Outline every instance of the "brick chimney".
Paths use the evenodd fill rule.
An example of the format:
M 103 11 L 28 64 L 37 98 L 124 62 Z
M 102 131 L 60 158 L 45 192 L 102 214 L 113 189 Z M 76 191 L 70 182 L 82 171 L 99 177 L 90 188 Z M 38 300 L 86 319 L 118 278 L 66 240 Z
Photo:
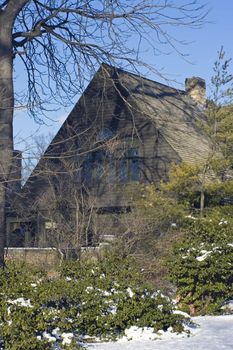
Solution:
M 185 90 L 187 94 L 195 100 L 198 104 L 205 105 L 206 101 L 206 85 L 205 80 L 199 77 L 193 77 L 189 78 L 186 78 L 185 81 Z

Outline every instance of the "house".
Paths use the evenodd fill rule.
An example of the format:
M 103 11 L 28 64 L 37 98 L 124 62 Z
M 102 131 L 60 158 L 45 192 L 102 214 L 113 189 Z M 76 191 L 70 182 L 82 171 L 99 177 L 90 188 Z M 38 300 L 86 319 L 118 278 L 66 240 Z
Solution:
M 8 227 L 8 244 L 14 245 L 15 237 L 22 236 L 22 244 L 29 246 L 46 246 L 71 247 L 98 243 L 101 236 L 116 234 L 122 229 L 118 219 L 133 209 L 133 193 L 137 192 L 139 184 L 157 183 L 158 187 L 161 180 L 166 181 L 171 164 L 183 161 L 192 162 L 206 161 L 211 150 L 211 143 L 202 130 L 202 126 L 205 121 L 205 83 L 203 79 L 194 77 L 186 80 L 186 91 L 179 90 L 131 73 L 103 64 L 93 78 L 44 154 L 12 205 L 7 219 Z

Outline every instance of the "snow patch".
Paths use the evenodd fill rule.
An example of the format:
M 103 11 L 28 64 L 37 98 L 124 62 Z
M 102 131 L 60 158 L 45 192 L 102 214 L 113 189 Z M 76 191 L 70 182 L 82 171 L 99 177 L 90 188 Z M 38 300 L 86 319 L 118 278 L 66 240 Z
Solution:
M 126 290 L 130 298 L 132 298 L 134 295 L 134 293 L 130 287 L 128 287 L 127 290 Z
M 62 340 L 63 338 L 62 345 L 70 345 L 74 337 L 74 334 L 72 333 L 65 333 L 65 332 L 61 334 Z
M 232 335 L 233 325 L 233 315 L 228 315 L 226 316 L 209 316 L 195 317 L 190 319 L 197 325 L 187 327 L 191 332 L 190 336 L 185 335 L 184 333 L 180 335 L 173 333 L 171 329 L 167 332 L 160 331 L 160 336 L 153 332 L 151 328 L 144 328 L 144 330 L 136 327 L 131 327 L 127 332 L 132 341 L 124 337 L 125 343 L 123 343 L 123 339 L 118 340 L 117 342 L 113 342 L 93 344 L 87 344 L 87 350 L 156 350 L 185 350 L 189 349 L 191 350 L 195 349 L 216 350 L 233 350 L 233 339 Z
M 33 306 L 32 307 L 30 299 L 25 299 L 21 297 L 22 298 L 18 298 L 14 300 L 8 300 L 8 303 L 11 304 L 17 305 L 19 306 L 32 308 Z
M 136 341 L 139 340 L 153 340 L 156 338 L 156 334 L 154 333 L 154 329 L 151 327 L 147 327 L 143 328 L 135 326 L 131 326 L 131 327 L 125 330 L 125 336 L 124 336 L 117 341 L 120 343 L 128 342 L 130 340 Z
M 197 257 L 196 256 L 196 260 L 200 261 L 204 261 L 210 254 L 211 256 L 212 251 L 201 250 L 200 253 L 203 254 Z
M 44 331 L 42 335 L 44 336 L 42 337 L 50 342 L 55 342 L 57 340 L 56 337 L 53 336 L 49 333 L 45 331 Z
M 184 312 L 180 310 L 175 310 L 174 309 L 173 314 L 178 314 L 183 316 L 187 318 L 190 318 L 190 315 L 185 312 Z
M 220 308 L 223 310 L 224 310 L 229 313 L 233 313 L 233 299 L 231 300 L 226 301 L 222 307 Z

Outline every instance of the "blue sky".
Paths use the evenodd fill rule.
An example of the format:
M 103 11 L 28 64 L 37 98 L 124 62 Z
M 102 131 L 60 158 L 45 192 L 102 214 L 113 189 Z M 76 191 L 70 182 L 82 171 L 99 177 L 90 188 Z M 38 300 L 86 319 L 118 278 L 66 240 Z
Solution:
M 157 69 L 162 70 L 166 77 L 177 81 L 177 83 L 172 83 L 172 85 L 183 89 L 183 84 L 186 77 L 199 76 L 205 79 L 207 84 L 207 95 L 209 92 L 208 86 L 212 73 L 213 63 L 217 56 L 217 52 L 223 44 L 227 58 L 233 57 L 233 43 L 232 39 L 233 33 L 233 0 L 211 0 L 206 2 L 210 12 L 207 18 L 207 23 L 200 29 L 192 29 L 179 27 L 175 30 L 179 38 L 190 43 L 182 47 L 182 51 L 188 55 L 188 62 L 175 53 L 165 56 L 164 55 L 153 57 L 149 51 L 147 58 L 150 63 L 156 65 Z M 15 148 L 25 150 L 25 143 L 30 148 L 33 142 L 33 136 L 40 134 L 56 133 L 72 107 L 71 105 L 68 109 L 61 108 L 49 116 L 54 120 L 46 120 L 44 125 L 40 126 L 28 117 L 25 110 L 17 111 L 14 122 Z M 162 81 L 156 76 L 151 75 L 146 77 L 159 81 Z M 198 1 L 203 4 L 205 1 Z

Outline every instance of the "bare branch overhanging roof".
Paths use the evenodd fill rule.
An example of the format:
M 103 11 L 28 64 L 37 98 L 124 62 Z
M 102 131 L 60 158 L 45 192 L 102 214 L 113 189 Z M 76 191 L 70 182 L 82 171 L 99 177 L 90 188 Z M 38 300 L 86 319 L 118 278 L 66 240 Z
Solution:
M 98 81 L 106 82 L 106 78 L 112 80 L 116 88 L 116 92 L 121 93 L 117 88 L 116 79 L 122 87 L 127 93 L 127 97 L 124 97 L 125 101 L 130 107 L 135 115 L 135 119 L 139 115 L 150 119 L 160 133 L 177 153 L 181 160 L 188 162 L 201 162 L 206 160 L 209 156 L 211 152 L 211 143 L 209 139 L 202 130 L 201 123 L 205 123 L 206 119 L 203 107 L 199 105 L 184 91 L 177 89 L 168 86 L 105 64 L 103 64 L 95 75 L 84 93 L 62 126 L 36 167 L 24 187 L 43 169 L 43 163 L 51 154 L 51 150 L 56 143 L 61 143 L 61 135 L 66 135 L 66 130 L 70 124 L 73 118 L 79 118 L 79 107 L 82 103 L 82 100 L 88 92 L 94 81 Z M 64 138 L 64 144 L 67 139 Z
M 154 124 L 156 128 L 178 154 L 183 161 L 190 162 L 200 162 L 204 161 L 210 156 L 211 150 L 211 142 L 202 129 L 203 125 L 206 121 L 205 111 L 204 107 L 198 104 L 184 91 L 173 88 L 162 84 L 118 69 L 117 71 L 121 84 L 128 90 L 129 94 L 128 100 L 132 101 L 132 104 L 138 112 L 151 120 Z

